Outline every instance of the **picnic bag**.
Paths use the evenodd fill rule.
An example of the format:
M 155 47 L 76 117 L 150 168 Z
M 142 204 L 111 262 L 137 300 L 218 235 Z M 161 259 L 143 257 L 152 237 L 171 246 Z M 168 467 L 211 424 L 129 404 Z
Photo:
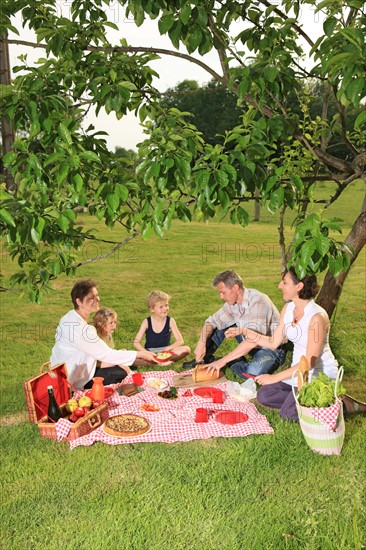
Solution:
M 334 392 L 335 396 L 335 403 L 328 407 L 321 408 L 317 407 L 307 407 L 300 404 L 293 384 L 292 389 L 298 414 L 300 426 L 305 439 L 309 447 L 315 452 L 324 455 L 340 455 L 345 437 L 345 426 L 343 414 L 342 400 L 337 396 L 338 385 L 342 379 L 343 375 L 343 367 L 340 367 L 337 375 Z M 296 371 L 293 376 L 300 375 L 299 371 Z
M 60 407 L 65 420 L 69 414 L 66 410 L 66 403 L 71 397 L 71 385 L 68 379 L 66 364 L 62 363 L 51 368 L 49 363 L 45 363 L 40 368 L 40 373 L 34 377 L 24 382 L 23 387 L 25 394 L 30 423 L 37 424 L 41 437 L 55 439 L 59 439 L 56 430 L 56 423 L 49 421 L 47 416 L 48 404 L 48 393 L 47 386 L 52 385 L 54 389 L 54 393 L 56 400 Z M 63 439 L 70 441 L 74 440 L 89 433 L 101 425 L 109 416 L 108 403 L 104 403 L 95 409 L 93 409 L 87 414 L 71 425 L 67 434 Z

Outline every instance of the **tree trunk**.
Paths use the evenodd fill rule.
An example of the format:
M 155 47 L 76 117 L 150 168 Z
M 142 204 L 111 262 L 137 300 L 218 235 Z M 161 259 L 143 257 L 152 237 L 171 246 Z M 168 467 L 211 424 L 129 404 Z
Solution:
M 351 261 L 349 269 L 347 271 L 343 271 L 335 278 L 328 270 L 316 302 L 326 310 L 330 318 L 332 315 L 337 304 L 342 291 L 344 282 L 353 264 L 366 242 L 366 212 L 361 212 L 344 242 L 353 249 L 354 253 L 349 255 Z
M 10 75 L 9 52 L 7 39 L 7 35 L 0 40 L 0 85 L 10 85 L 11 81 Z M 5 115 L 1 119 L 2 150 L 3 156 L 10 151 L 13 145 L 15 137 L 13 127 L 11 123 L 7 121 Z M 7 190 L 15 190 L 15 184 L 14 179 L 9 169 L 4 169 L 4 178 Z
M 254 206 L 255 208 L 254 217 L 254 221 L 260 221 L 260 193 L 258 187 L 255 187 L 255 191 L 254 195 L 256 199 L 255 198 L 255 202 Z

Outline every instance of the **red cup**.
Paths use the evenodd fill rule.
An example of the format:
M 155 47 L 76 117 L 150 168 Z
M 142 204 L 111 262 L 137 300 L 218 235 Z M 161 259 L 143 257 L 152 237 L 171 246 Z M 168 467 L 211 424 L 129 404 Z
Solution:
M 216 389 L 212 391 L 212 393 L 213 403 L 222 404 L 224 403 L 224 392 L 223 394 L 222 390 Z
M 143 378 L 142 373 L 138 372 L 132 375 L 133 383 L 137 386 L 142 386 L 143 384 Z
M 204 422 L 208 422 L 208 413 L 207 409 L 203 408 L 197 408 L 196 411 L 195 422 L 199 423 Z

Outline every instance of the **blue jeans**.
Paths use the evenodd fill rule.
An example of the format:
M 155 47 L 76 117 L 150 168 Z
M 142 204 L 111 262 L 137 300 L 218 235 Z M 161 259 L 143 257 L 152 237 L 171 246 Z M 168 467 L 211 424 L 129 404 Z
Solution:
M 265 348 L 257 347 L 251 350 L 248 354 L 252 359 L 251 361 L 247 361 L 245 357 L 239 358 L 234 362 L 231 362 L 230 367 L 238 376 L 245 378 L 242 373 L 245 373 L 257 376 L 261 374 L 270 374 L 280 367 L 285 360 L 286 352 L 282 347 L 275 350 L 270 350 Z M 212 337 L 212 339 L 218 348 L 225 338 L 225 331 L 228 329 L 220 330 L 216 329 Z M 237 336 L 236 339 L 238 343 L 242 342 L 244 340 L 242 336 Z

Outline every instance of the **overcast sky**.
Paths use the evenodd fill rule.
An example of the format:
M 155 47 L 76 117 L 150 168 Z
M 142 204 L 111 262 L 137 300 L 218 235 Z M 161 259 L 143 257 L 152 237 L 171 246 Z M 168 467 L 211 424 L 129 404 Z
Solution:
M 173 48 L 168 38 L 159 34 L 156 20 L 152 21 L 148 20 L 140 27 L 136 27 L 132 20 L 127 20 L 123 9 L 117 2 L 113 0 L 107 10 L 109 19 L 119 26 L 120 31 L 111 31 L 109 35 L 111 43 L 118 45 L 120 38 L 125 37 L 130 46 L 157 47 L 171 50 Z M 137 119 L 132 113 L 118 121 L 113 114 L 107 115 L 102 109 L 97 119 L 93 113 L 88 115 L 87 124 L 92 123 L 99 130 L 105 130 L 110 135 L 106 138 L 109 147 L 113 150 L 117 145 L 129 149 L 135 149 L 138 142 L 142 141 L 145 137 Z M 201 84 L 211 81 L 211 75 L 195 64 L 174 57 L 161 55 L 161 59 L 151 64 L 160 77 L 154 81 L 155 87 L 164 92 L 168 87 L 173 87 L 185 79 L 197 80 Z M 304 26 L 314 42 L 323 30 L 320 16 L 309 9 L 301 18 L 304 22 Z M 42 50 L 10 45 L 11 65 L 17 64 L 17 55 L 27 53 L 29 64 L 45 54 Z M 201 57 L 202 61 L 221 74 L 220 64 L 216 52 L 211 52 Z M 20 33 L 21 40 L 35 41 L 34 36 L 29 30 L 23 29 Z M 65 15 L 71 4 L 71 0 L 59 2 Z M 19 29 L 19 21 L 14 20 L 14 25 Z M 16 35 L 9 35 L 9 38 L 16 38 Z M 186 53 L 185 49 L 181 48 L 180 51 Z M 280 2 L 273 2 L 274 5 Z

